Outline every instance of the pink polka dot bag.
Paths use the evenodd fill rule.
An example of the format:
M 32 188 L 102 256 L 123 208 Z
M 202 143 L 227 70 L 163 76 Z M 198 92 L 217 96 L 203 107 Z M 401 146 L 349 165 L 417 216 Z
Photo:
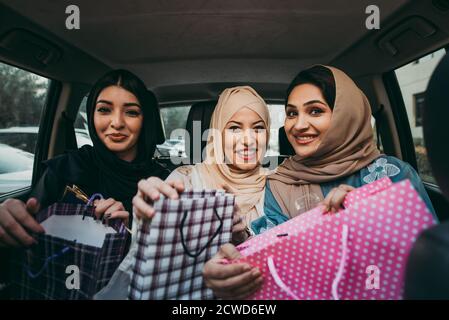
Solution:
M 395 184 L 387 177 L 350 192 L 346 197 L 344 203 L 345 208 L 334 214 L 324 212 L 324 207 L 320 206 L 263 233 L 238 246 L 247 263 L 259 267 L 265 280 L 260 290 L 248 298 L 259 300 L 307 299 L 312 300 L 363 300 L 367 299 L 384 300 L 401 300 L 403 296 L 405 266 L 411 248 L 419 233 L 435 223 L 432 215 L 408 179 Z

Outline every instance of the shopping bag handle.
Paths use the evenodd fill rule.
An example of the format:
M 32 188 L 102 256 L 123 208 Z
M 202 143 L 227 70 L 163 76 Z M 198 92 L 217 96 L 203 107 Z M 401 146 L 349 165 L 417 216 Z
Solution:
M 348 244 L 347 246 L 348 239 L 349 229 L 348 225 L 342 225 L 342 252 L 339 267 L 335 277 L 332 284 L 332 295 L 335 300 L 339 300 L 338 291 L 338 286 L 340 282 L 344 272 L 344 268 L 346 263 L 347 258 Z M 269 271 L 276 285 L 280 288 L 291 297 L 296 300 L 301 300 L 285 283 L 279 275 L 275 266 L 273 256 L 269 256 L 267 259 L 267 263 Z
M 82 220 L 84 220 L 87 213 L 87 210 L 88 208 L 93 206 L 93 202 L 97 199 L 104 199 L 103 195 L 99 193 L 94 193 L 89 199 L 85 207 L 84 214 L 83 212 Z M 95 216 L 94 217 L 95 219 Z
M 300 300 L 300 299 L 283 281 L 279 275 L 276 269 L 274 262 L 273 256 L 269 256 L 267 259 L 268 268 L 271 275 L 277 285 L 286 293 L 291 297 L 296 300 Z
M 191 253 L 186 244 L 183 231 L 188 212 L 187 209 L 184 213 L 183 218 L 182 218 L 180 227 L 181 243 L 186 254 L 191 257 L 195 258 L 202 254 L 202 253 L 212 242 L 218 235 L 222 229 L 223 225 L 223 220 L 218 214 L 215 208 L 214 209 L 214 214 L 216 215 L 220 222 L 220 224 L 218 228 L 214 234 L 208 241 L 204 247 L 196 253 Z
M 349 229 L 348 225 L 344 224 L 342 227 L 342 246 L 341 257 L 338 270 L 332 284 L 332 295 L 334 299 L 335 300 L 339 300 L 338 292 L 338 288 L 339 282 L 340 282 L 344 272 L 344 268 L 346 263 L 347 258 L 348 246 L 348 241 Z
M 86 205 L 87 206 L 93 206 L 93 202 L 98 199 L 104 199 L 103 195 L 99 193 L 94 193 L 89 199 Z
M 30 278 L 34 279 L 40 276 L 45 269 L 47 268 L 49 263 L 53 260 L 67 253 L 72 248 L 68 246 L 65 246 L 62 250 L 46 258 L 44 263 L 42 267 L 35 273 L 32 272 L 30 268 L 28 262 L 27 265 L 25 266 L 27 274 Z

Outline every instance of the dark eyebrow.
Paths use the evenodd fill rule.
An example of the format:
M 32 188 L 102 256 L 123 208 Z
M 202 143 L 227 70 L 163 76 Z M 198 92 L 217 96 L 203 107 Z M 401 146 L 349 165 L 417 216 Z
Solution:
M 308 106 L 316 103 L 321 104 L 324 106 L 328 106 L 325 103 L 319 100 L 312 100 L 310 101 L 309 101 L 303 104 L 304 106 Z M 295 105 L 291 104 L 287 104 L 286 107 L 287 109 L 287 107 L 298 108 Z
M 127 107 L 131 107 L 135 106 L 141 108 L 141 107 L 138 103 L 130 102 L 128 103 L 124 103 L 124 106 Z M 114 104 L 110 101 L 104 100 L 100 100 L 95 103 L 97 104 L 102 103 L 110 105 L 112 105 Z
M 97 104 L 100 103 L 104 103 L 110 105 L 114 104 L 110 101 L 104 100 L 99 100 L 95 103 Z
M 126 107 L 130 107 L 135 106 L 141 108 L 141 106 L 137 103 L 125 103 L 124 106 Z
M 313 100 L 309 101 L 305 103 L 304 102 L 304 106 L 306 106 L 317 103 L 321 104 L 325 106 L 327 106 L 325 103 L 319 100 Z

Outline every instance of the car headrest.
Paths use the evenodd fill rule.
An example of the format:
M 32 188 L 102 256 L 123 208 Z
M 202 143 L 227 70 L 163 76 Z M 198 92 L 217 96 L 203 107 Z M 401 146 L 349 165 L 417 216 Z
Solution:
M 449 54 L 446 54 L 435 69 L 427 87 L 425 98 L 425 106 L 423 112 L 423 125 L 424 137 L 429 159 L 433 173 L 445 197 L 449 200 L 449 147 L 448 149 L 449 133 L 448 123 L 449 117 L 449 93 L 448 89 L 449 77 Z
M 280 127 L 278 133 L 279 145 L 279 149 L 280 155 L 287 156 L 295 155 L 295 152 L 292 146 L 288 140 L 284 127 Z
M 205 159 L 202 159 L 203 151 L 206 145 L 206 136 L 203 142 L 202 136 L 204 132 L 209 128 L 212 115 L 216 105 L 218 101 L 204 101 L 192 105 L 187 118 L 186 129 L 189 134 L 189 146 L 186 150 L 187 156 L 190 160 L 192 164 L 199 163 Z M 198 151 L 198 146 L 201 148 Z

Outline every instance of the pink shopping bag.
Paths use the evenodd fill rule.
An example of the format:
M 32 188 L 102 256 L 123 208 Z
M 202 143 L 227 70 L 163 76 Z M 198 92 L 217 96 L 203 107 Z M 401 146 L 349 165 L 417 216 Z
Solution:
M 260 300 L 270 299 L 309 299 L 318 300 L 341 299 L 377 299 L 381 300 L 388 299 L 397 300 L 403 298 L 404 270 L 409 252 L 419 233 L 435 223 L 432 215 L 419 195 L 408 180 L 393 184 L 389 178 L 384 178 L 350 192 L 345 199 L 345 208 L 335 214 L 323 213 L 323 207 L 318 207 L 249 240 L 238 247 L 247 262 L 260 268 L 265 281 L 260 289 L 248 299 Z

